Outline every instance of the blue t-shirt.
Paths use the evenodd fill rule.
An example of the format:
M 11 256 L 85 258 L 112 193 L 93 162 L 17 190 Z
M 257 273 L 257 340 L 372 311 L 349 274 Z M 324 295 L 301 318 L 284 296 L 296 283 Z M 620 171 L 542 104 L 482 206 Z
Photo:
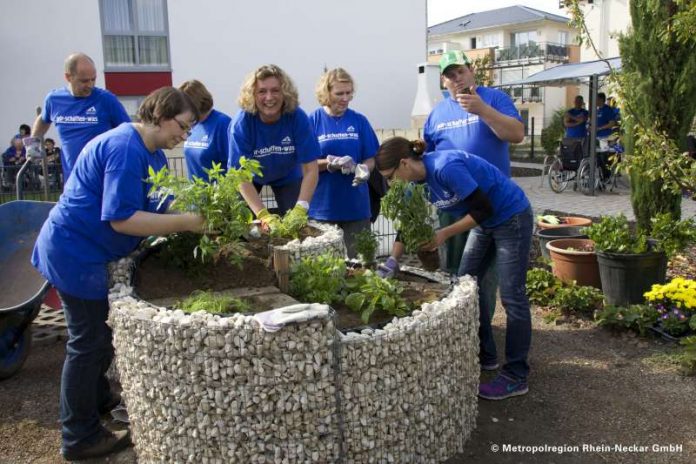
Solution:
M 506 176 L 510 177 L 509 143 L 500 139 L 478 115 L 468 113 L 452 98 L 447 98 L 436 105 L 426 120 L 424 127 L 424 138 L 427 145 L 427 151 L 440 150 L 463 150 L 481 157 L 495 166 Z M 486 87 L 478 86 L 476 90 L 479 97 L 487 104 L 503 115 L 509 116 L 521 121 L 521 118 L 510 97 L 500 90 Z
M 605 104 L 597 109 L 597 127 L 600 127 L 609 123 L 609 122 L 617 119 L 617 114 L 615 109 L 606 104 Z M 612 128 L 604 128 L 606 129 L 597 130 L 597 137 L 608 137 L 612 132 Z
M 321 158 L 331 155 L 338 156 L 351 156 L 355 164 L 364 163 L 368 158 L 373 158 L 379 146 L 377 137 L 367 118 L 361 114 L 349 109 L 340 117 L 329 116 L 321 106 L 309 116 L 309 120 L 316 135 L 321 149 Z M 351 186 L 354 176 L 341 174 L 341 172 L 320 172 L 318 184 L 310 204 L 309 216 L 316 219 L 328 221 L 355 221 L 369 219 L 371 215 L 368 184 L 364 183 L 356 187 Z
M 95 137 L 125 122 L 130 122 L 130 118 L 123 106 L 111 92 L 98 88 L 94 88 L 88 97 L 74 97 L 66 87 L 51 91 L 45 98 L 41 119 L 46 123 L 54 123 L 62 143 L 61 161 L 64 179 L 68 179 L 78 156 L 86 144 Z
M 229 154 L 228 167 L 238 168 L 240 157 L 260 161 L 263 177 L 254 177 L 253 181 L 261 185 L 282 186 L 298 180 L 302 178 L 301 164 L 308 163 L 317 159 L 320 155 L 320 147 L 312 130 L 306 113 L 299 107 L 292 113 L 283 113 L 280 119 L 274 123 L 268 124 L 262 122 L 259 116 L 241 110 L 234 118 L 230 126 Z
M 150 154 L 137 130 L 130 124 L 124 124 L 97 137 L 88 144 L 79 158 L 59 200 L 42 227 L 33 251 L 32 263 L 51 284 L 61 291 L 83 299 L 102 299 L 107 297 L 108 291 L 107 263 L 126 256 L 136 248 L 142 238 L 115 232 L 108 221 L 128 219 L 138 210 L 162 213 L 166 208 L 166 204 L 158 209 L 158 198 L 148 198 L 149 185 L 145 181 L 150 166 L 156 171 L 167 165 L 166 157 L 160 149 Z
M 184 151 L 188 172 L 188 178 L 192 179 L 194 175 L 208 182 L 208 176 L 204 169 L 210 169 L 213 162 L 220 163 L 225 171 L 227 167 L 229 142 L 229 129 L 231 118 L 225 114 L 213 109 L 205 120 L 194 126 L 184 145 Z
M 566 137 L 571 138 L 582 138 L 586 137 L 587 133 L 587 127 L 588 111 L 584 109 L 571 108 L 567 111 L 571 116 L 576 117 L 581 116 L 585 118 L 585 122 L 576 126 L 566 128 Z
M 491 164 L 477 156 L 461 150 L 446 150 L 427 153 L 422 157 L 426 171 L 426 180 L 430 194 L 430 202 L 440 210 L 447 212 L 459 219 L 469 213 L 469 209 L 464 200 L 478 188 L 490 199 L 494 214 L 480 225 L 487 228 L 496 227 L 529 207 L 530 203 L 521 188 L 511 180 L 505 176 Z

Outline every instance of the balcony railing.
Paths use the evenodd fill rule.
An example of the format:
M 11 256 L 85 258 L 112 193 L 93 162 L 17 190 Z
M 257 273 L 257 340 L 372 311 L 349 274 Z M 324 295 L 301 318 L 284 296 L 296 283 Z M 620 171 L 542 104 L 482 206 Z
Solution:
M 534 86 L 530 87 L 517 86 L 511 87 L 505 87 L 504 85 L 499 87 L 499 89 L 505 92 L 516 102 L 523 103 L 529 102 L 538 103 L 542 102 L 544 94 L 543 88 Z
M 504 62 L 541 63 L 550 61 L 559 62 L 564 62 L 569 60 L 569 47 L 565 45 L 553 43 L 529 43 L 521 45 L 496 49 L 496 63 Z

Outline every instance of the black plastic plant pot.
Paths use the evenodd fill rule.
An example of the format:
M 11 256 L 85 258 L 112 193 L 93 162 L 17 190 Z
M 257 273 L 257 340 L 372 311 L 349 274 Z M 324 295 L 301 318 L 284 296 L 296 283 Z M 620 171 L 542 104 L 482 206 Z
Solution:
M 601 283 L 606 302 L 611 305 L 622 306 L 642 303 L 644 299 L 643 294 L 651 289 L 653 284 L 664 284 L 666 279 L 667 261 L 666 255 L 662 252 L 652 252 L 636 254 L 620 254 L 597 251 Z
M 650 330 L 656 334 L 656 335 L 661 337 L 662 339 L 671 343 L 678 344 L 684 338 L 692 334 L 688 332 L 681 335 L 673 335 L 668 332 L 658 323 L 650 327 Z
M 546 247 L 546 243 L 552 240 L 566 238 L 572 238 L 585 239 L 589 237 L 585 234 L 581 234 L 582 227 L 576 226 L 567 226 L 565 227 L 561 227 L 546 229 L 539 229 L 536 234 L 539 241 L 539 244 L 542 256 L 546 259 L 550 259 L 549 251 Z

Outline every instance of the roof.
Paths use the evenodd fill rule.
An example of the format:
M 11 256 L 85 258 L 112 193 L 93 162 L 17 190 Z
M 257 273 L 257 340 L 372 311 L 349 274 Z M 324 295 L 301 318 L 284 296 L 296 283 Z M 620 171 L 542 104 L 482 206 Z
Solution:
M 611 70 L 604 60 L 597 60 L 595 61 L 563 64 L 555 67 L 543 70 L 518 81 L 504 84 L 504 86 L 515 85 L 529 85 L 533 84 L 537 85 L 556 86 L 575 85 L 586 79 L 593 75 L 601 76 L 609 74 Z M 621 57 L 616 57 L 607 59 L 613 70 L 620 71 L 622 66 Z
M 520 5 L 513 6 L 481 12 L 473 13 L 432 26 L 428 28 L 428 36 L 442 35 L 461 32 L 468 32 L 477 30 L 510 25 L 515 25 L 545 20 L 553 21 L 568 24 L 569 18 Z

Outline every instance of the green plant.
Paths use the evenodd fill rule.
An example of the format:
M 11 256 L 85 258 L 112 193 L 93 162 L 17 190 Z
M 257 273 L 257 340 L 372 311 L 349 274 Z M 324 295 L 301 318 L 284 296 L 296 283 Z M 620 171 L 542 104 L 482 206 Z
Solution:
M 160 248 L 159 255 L 161 259 L 175 267 L 185 270 L 190 273 L 199 274 L 206 268 L 206 263 L 195 257 L 194 252 L 200 241 L 200 236 L 197 234 L 185 232 L 172 234 L 166 237 L 166 240 L 162 241 Z
M 562 317 L 563 314 L 560 308 L 547 308 L 542 314 L 542 319 L 545 323 L 549 324 L 553 323 Z
M 696 335 L 692 336 L 686 337 L 680 341 L 680 345 L 683 347 L 683 351 L 680 357 L 679 361 L 682 368 L 685 374 L 690 375 L 694 375 L 696 372 Z
M 228 295 L 217 294 L 207 291 L 195 291 L 188 297 L 182 301 L 177 303 L 175 306 L 187 313 L 191 313 L 199 311 L 204 311 L 214 314 L 228 314 L 236 312 L 247 312 L 252 308 L 248 301 Z
M 262 175 L 259 162 L 242 158 L 240 169 L 229 169 L 225 174 L 219 163 L 214 163 L 211 169 L 206 170 L 210 182 L 194 177 L 193 181 L 175 176 L 164 169 L 157 172 L 150 168 L 148 182 L 152 184 L 150 195 L 157 195 L 161 198 L 160 205 L 172 196 L 174 200 L 170 205 L 170 209 L 181 212 L 195 212 L 202 215 L 206 222 L 206 232 L 202 234 L 194 251 L 194 255 L 204 261 L 210 258 L 216 259 L 221 256 L 227 256 L 231 262 L 241 263 L 239 240 L 247 231 L 253 216 L 251 211 L 239 193 L 239 186 L 245 182 L 251 182 L 254 175 Z
M 656 310 L 648 305 L 633 305 L 626 307 L 608 305 L 596 313 L 595 318 L 597 325 L 617 329 L 632 330 L 643 336 L 647 334 L 649 329 L 654 325 L 658 318 L 658 314 Z
M 557 151 L 561 140 L 565 132 L 563 121 L 566 111 L 564 108 L 560 108 L 555 110 L 548 126 L 542 129 L 541 134 L 541 144 L 547 156 L 548 155 L 554 155 Z
M 615 216 L 603 216 L 600 221 L 593 224 L 583 229 L 589 238 L 594 241 L 596 250 L 602 252 L 623 253 L 645 253 L 648 249 L 647 235 L 642 231 L 631 231 L 627 218 L 622 214 Z
M 407 301 L 400 297 L 404 287 L 397 281 L 393 279 L 382 279 L 370 270 L 366 270 L 364 273 L 354 276 L 346 282 L 346 292 L 345 303 L 351 310 L 361 313 L 361 320 L 367 325 L 371 316 L 377 310 L 381 310 L 386 312 L 395 316 L 404 316 L 408 314 L 411 309 Z
M 553 299 L 557 291 L 562 285 L 561 281 L 555 277 L 552 273 L 546 270 L 538 268 L 534 268 L 527 271 L 526 291 L 529 298 L 530 303 L 545 306 L 549 305 Z
M 696 242 L 696 224 L 693 219 L 675 221 L 669 213 L 660 213 L 651 219 L 651 238 L 655 240 L 655 250 L 660 251 L 664 251 L 668 258 L 685 249 L 692 244 Z
M 359 258 L 363 264 L 367 265 L 374 263 L 378 246 L 379 243 L 375 234 L 370 229 L 366 229 L 355 234 L 355 248 Z
M 329 304 L 339 299 L 341 290 L 345 284 L 346 265 L 344 259 L 327 253 L 315 257 L 311 256 L 303 258 L 292 266 L 292 271 L 290 277 L 290 295 L 303 302 Z
M 588 286 L 571 285 L 558 288 L 551 303 L 552 306 L 574 311 L 582 313 L 586 315 L 592 315 L 594 311 L 602 307 L 603 301 L 603 293 L 599 290 L 593 287 Z
M 427 186 L 423 184 L 415 184 L 397 180 L 390 187 L 388 193 L 381 199 L 381 210 L 383 215 L 394 222 L 395 228 L 399 231 L 401 240 L 407 253 L 416 252 L 424 244 L 430 241 L 434 235 L 433 221 L 430 211 L 430 204 L 428 200 Z

